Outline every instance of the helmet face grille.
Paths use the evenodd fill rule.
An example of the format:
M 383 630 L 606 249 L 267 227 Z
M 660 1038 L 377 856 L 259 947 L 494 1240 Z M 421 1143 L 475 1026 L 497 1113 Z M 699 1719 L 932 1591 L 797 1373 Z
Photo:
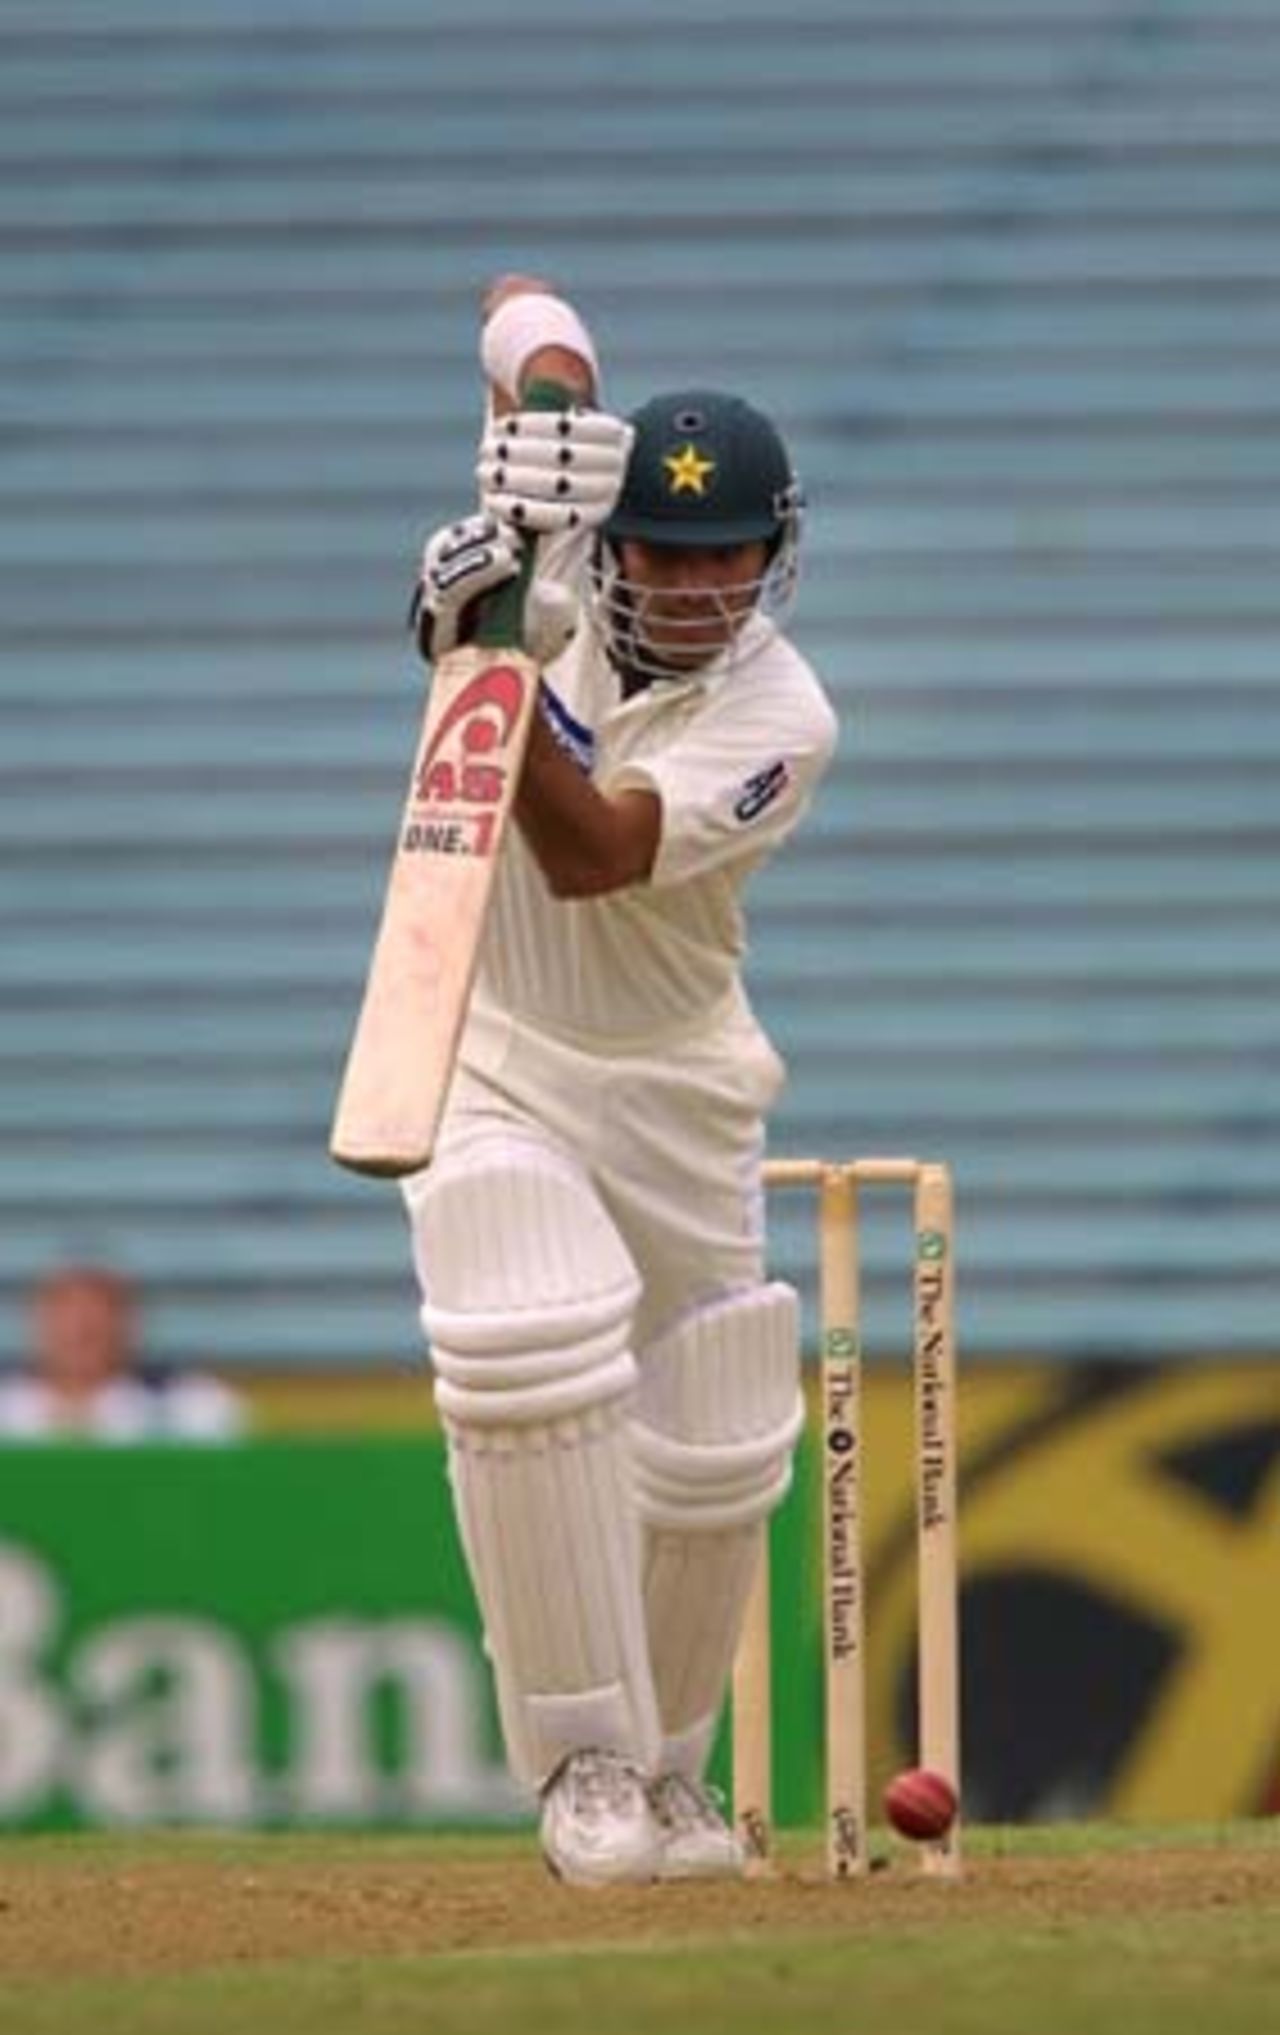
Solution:
M 632 680 L 648 684 L 677 681 L 736 666 L 747 623 L 755 616 L 780 625 L 791 607 L 798 576 L 798 516 L 795 511 L 762 570 L 694 593 L 665 591 L 648 580 L 629 577 L 616 550 L 606 543 L 597 543 L 587 606 L 614 668 Z
M 631 417 L 636 432 L 623 491 L 603 534 L 612 542 L 629 537 L 657 544 L 722 546 L 781 537 L 796 506 L 796 484 L 785 447 L 772 422 L 742 399 L 713 391 L 693 390 L 655 397 Z

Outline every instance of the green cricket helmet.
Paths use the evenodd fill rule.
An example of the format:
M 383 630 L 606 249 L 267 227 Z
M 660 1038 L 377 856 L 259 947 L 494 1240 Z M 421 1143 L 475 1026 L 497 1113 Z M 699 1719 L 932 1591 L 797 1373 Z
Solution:
M 801 496 L 784 443 L 771 421 L 742 398 L 710 390 L 693 389 L 655 396 L 628 419 L 636 430 L 623 489 L 602 534 L 610 544 L 629 537 L 657 545 L 720 547 L 764 539 L 772 550 L 794 536 Z
M 748 618 L 758 612 L 777 622 L 789 607 L 796 583 L 802 498 L 785 446 L 772 423 L 742 398 L 696 388 L 655 397 L 629 418 L 636 433 L 618 503 L 603 527 L 593 563 L 591 608 L 612 660 L 629 685 L 678 679 L 718 657 L 732 659 Z M 683 623 L 672 616 L 671 607 L 644 579 L 626 576 L 620 546 L 631 539 L 661 550 L 715 550 L 760 542 L 765 545 L 763 569 L 698 601 Z M 708 635 L 704 609 L 714 599 L 724 626 Z

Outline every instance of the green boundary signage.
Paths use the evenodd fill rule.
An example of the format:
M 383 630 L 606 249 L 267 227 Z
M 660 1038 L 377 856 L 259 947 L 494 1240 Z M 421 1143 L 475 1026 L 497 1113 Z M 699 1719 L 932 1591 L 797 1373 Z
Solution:
M 40 1447 L 0 1451 L 0 1826 L 36 1828 L 205 1823 L 236 1826 L 457 1825 L 521 1819 L 530 1809 L 505 1772 L 479 1622 L 455 1531 L 438 1437 L 331 1442 L 264 1441 L 235 1447 Z M 786 1693 L 779 1692 L 779 1740 L 797 1742 Z
M 471 1592 L 452 1525 L 439 1441 L 263 1442 L 234 1447 L 40 1448 L 0 1454 L 0 1822 L 29 1827 L 195 1822 L 295 1825 L 509 1818 L 523 1807 L 504 1774 Z
M 202 1447 L 16 1446 L 0 1449 L 0 1828 L 64 1828 L 173 1822 L 264 1826 L 481 1824 L 530 1814 L 505 1772 L 479 1623 L 455 1532 L 439 1435 L 420 1432 Z M 1210 1818 L 1280 1810 L 1280 1653 L 1273 1642 L 1280 1542 L 1280 1365 L 1211 1363 L 1173 1367 L 967 1366 L 960 1397 L 964 1798 L 970 1817 L 987 1822 L 1088 1814 L 1145 1820 Z M 913 1755 L 915 1663 L 915 1552 L 911 1397 L 900 1374 L 870 1373 L 864 1398 L 869 1754 L 873 1790 Z M 781 1822 L 817 1821 L 821 1779 L 818 1491 L 808 1447 L 773 1531 L 775 1804 Z

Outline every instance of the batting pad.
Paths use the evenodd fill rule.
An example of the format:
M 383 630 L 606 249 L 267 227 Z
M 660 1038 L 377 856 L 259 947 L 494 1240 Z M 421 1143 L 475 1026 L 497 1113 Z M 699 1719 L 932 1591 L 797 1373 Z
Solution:
M 799 1381 L 799 1302 L 791 1287 L 776 1283 L 729 1296 L 688 1317 L 641 1355 L 640 1403 L 631 1426 L 637 1493 L 643 1528 L 643 1588 L 649 1648 L 664 1737 L 663 1765 L 696 1775 L 705 1759 L 733 1663 L 739 1632 L 769 1516 L 789 1488 L 793 1450 L 805 1416 Z
M 628 1254 L 583 1176 L 535 1146 L 513 1140 L 450 1162 L 413 1201 L 415 1240 L 427 1283 L 423 1319 L 431 1342 L 459 1526 L 482 1611 L 511 1767 L 524 1783 L 537 1787 L 569 1752 L 590 1747 L 616 1751 L 648 1767 L 656 1756 L 659 1733 L 643 1612 L 639 1527 L 631 1479 L 628 1422 L 637 1378 L 628 1336 L 639 1284 Z

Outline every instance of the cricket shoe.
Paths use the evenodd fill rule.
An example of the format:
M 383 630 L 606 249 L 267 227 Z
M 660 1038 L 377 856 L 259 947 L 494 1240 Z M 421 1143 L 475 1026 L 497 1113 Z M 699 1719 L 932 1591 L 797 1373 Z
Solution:
M 591 1749 L 572 1754 L 561 1763 L 543 1789 L 540 1835 L 543 1854 L 551 1873 L 569 1885 L 592 1886 L 653 1881 L 658 1875 L 664 1856 L 664 1833 L 651 1805 L 644 1775 L 633 1763 L 616 1753 Z
M 741 1843 L 724 1816 L 715 1790 L 676 1771 L 659 1776 L 650 1786 L 649 1798 L 662 1833 L 662 1852 L 657 1876 L 664 1880 L 684 1880 L 702 1878 L 741 1878 L 745 1870 L 745 1855 Z

